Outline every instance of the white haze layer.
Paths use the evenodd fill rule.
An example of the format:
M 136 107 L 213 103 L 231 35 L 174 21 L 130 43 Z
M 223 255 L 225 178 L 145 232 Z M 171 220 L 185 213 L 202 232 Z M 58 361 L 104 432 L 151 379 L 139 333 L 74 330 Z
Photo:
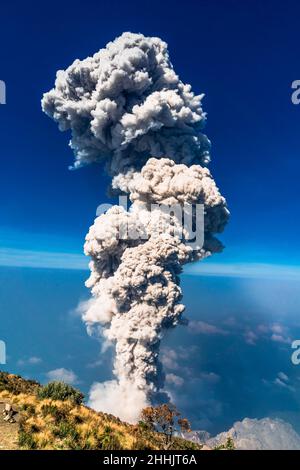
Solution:
M 92 297 L 83 307 L 83 318 L 89 329 L 99 326 L 106 342 L 115 344 L 116 351 L 113 370 L 116 380 L 93 385 L 90 395 L 90 405 L 96 409 L 112 413 L 132 423 L 137 420 L 142 408 L 148 404 L 169 400 L 163 389 L 164 376 L 159 358 L 159 347 L 163 332 L 181 322 L 184 309 L 179 281 L 179 276 L 183 265 L 221 251 L 222 245 L 214 236 L 223 230 L 229 215 L 225 200 L 220 194 L 208 169 L 200 165 L 208 162 L 209 141 L 201 132 L 205 119 L 200 103 L 202 98 L 193 94 L 189 85 L 184 85 L 175 73 L 169 60 L 167 45 L 158 38 L 147 38 L 140 34 L 125 33 L 93 56 L 82 61 L 77 60 L 65 71 L 59 71 L 54 89 L 43 96 L 43 110 L 58 122 L 61 130 L 71 129 L 72 135 L 71 145 L 75 153 L 75 166 L 105 158 L 108 170 L 113 176 L 112 188 L 130 196 L 131 205 L 128 211 L 119 206 L 114 206 L 95 220 L 87 235 L 84 250 L 86 255 L 91 257 L 90 268 L 91 274 L 85 285 L 91 289 Z M 180 232 L 181 220 L 177 214 L 173 215 L 171 229 L 169 225 L 170 220 L 159 204 L 179 206 L 184 212 L 186 204 L 203 204 L 205 209 L 204 232 L 204 244 L 192 248 L 187 242 L 191 235 L 186 227 Z M 158 220 L 161 225 L 164 230 L 157 230 Z

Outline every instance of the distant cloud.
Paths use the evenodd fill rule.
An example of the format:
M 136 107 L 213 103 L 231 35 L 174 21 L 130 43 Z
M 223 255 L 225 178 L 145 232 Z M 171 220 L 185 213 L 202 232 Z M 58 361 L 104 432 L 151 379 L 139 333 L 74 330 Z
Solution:
M 188 323 L 189 332 L 196 334 L 215 335 L 237 335 L 242 338 L 244 338 L 245 343 L 252 346 L 256 345 L 258 341 L 264 340 L 282 344 L 291 345 L 292 341 L 289 328 L 286 326 L 278 322 L 261 324 L 246 324 L 232 316 L 231 316 L 224 319 L 218 326 L 206 322 L 194 320 Z
M 184 365 L 184 361 L 189 359 L 192 355 L 197 353 L 198 349 L 197 346 L 191 346 L 189 347 L 179 347 L 175 350 L 169 347 L 162 347 L 160 360 L 165 368 L 171 370 L 186 370 L 186 367 Z
M 237 450 L 298 450 L 300 446 L 300 437 L 289 423 L 277 418 L 267 418 L 269 417 L 261 419 L 252 419 L 246 418 L 239 422 L 235 422 L 232 428 L 225 432 L 220 433 L 215 437 L 208 440 L 207 444 L 213 447 L 224 442 L 228 436 L 234 436 L 234 443 Z
M 295 388 L 291 385 L 289 383 L 289 378 L 285 373 L 281 372 L 279 372 L 273 383 L 283 388 L 285 388 L 292 392 L 296 391 L 295 390 Z
M 244 334 L 245 342 L 250 345 L 255 345 L 257 340 L 258 340 L 258 336 L 255 332 L 251 330 L 247 330 Z
M 272 334 L 271 339 L 272 341 L 286 344 L 291 344 L 291 340 L 287 338 L 284 337 L 284 336 L 276 334 Z
M 39 357 L 33 356 L 32 357 L 26 358 L 21 359 L 17 361 L 17 365 L 19 366 L 36 365 L 41 363 L 42 361 L 43 360 Z
M 200 379 L 204 382 L 211 384 L 215 384 L 219 382 L 221 378 L 219 375 L 213 372 L 202 372 L 200 375 Z
M 189 328 L 192 333 L 210 335 L 227 335 L 230 333 L 229 332 L 214 325 L 201 321 L 190 321 L 188 325 Z
M 208 263 L 197 263 L 185 269 L 184 273 L 191 275 L 205 275 L 227 277 L 254 278 L 279 279 L 292 280 L 300 280 L 300 267 L 297 266 L 269 264 L 251 263 L 234 263 L 230 264 L 226 263 L 223 264 L 219 263 Z
M 286 382 L 290 381 L 289 380 L 288 376 L 284 373 L 283 372 L 279 372 L 278 375 L 278 377 L 282 380 Z
M 170 348 L 163 348 L 161 352 L 161 361 L 163 365 L 166 369 L 175 370 L 179 368 L 179 362 L 178 353 L 174 350 Z
M 288 328 L 281 324 L 277 323 L 271 324 L 260 324 L 250 329 L 248 328 L 244 333 L 245 342 L 251 345 L 255 345 L 258 340 L 270 340 L 274 342 L 286 344 L 291 344 L 292 341 L 290 337 Z
M 270 327 L 270 332 L 272 333 L 270 337 L 271 341 L 277 342 L 285 344 L 291 344 L 292 342 L 291 337 L 290 337 L 288 332 L 288 328 L 282 325 L 275 323 L 277 324 L 272 324 Z
M 0 248 L 0 266 L 15 267 L 45 268 L 50 269 L 60 269 L 83 270 L 88 269 L 88 261 L 84 255 L 69 253 L 40 251 L 4 248 Z
M 226 326 L 231 327 L 237 327 L 238 325 L 237 319 L 233 316 L 228 316 L 230 317 L 225 318 L 222 323 Z
M 280 371 L 281 372 L 278 372 L 276 377 L 272 380 L 268 380 L 264 379 L 262 381 L 265 385 L 273 387 L 274 385 L 283 389 L 289 390 L 291 392 L 295 392 L 296 390 L 294 386 L 290 383 L 290 380 L 288 376 L 284 372 Z
M 86 367 L 89 369 L 97 368 L 103 366 L 103 360 L 104 362 L 103 358 L 100 358 L 96 360 L 87 364 Z
M 184 384 L 184 379 L 177 375 L 172 373 L 168 373 L 170 374 L 166 374 L 166 383 L 180 387 L 181 386 Z
M 61 381 L 72 385 L 78 383 L 78 378 L 76 374 L 71 370 L 63 368 L 60 368 L 49 371 L 46 375 L 50 382 L 51 381 Z
M 285 329 L 286 328 L 282 325 L 277 323 L 270 325 L 270 330 L 275 334 L 280 334 L 284 333 Z
M 282 325 L 278 324 L 274 324 L 272 325 L 271 325 L 270 329 L 272 333 L 271 335 L 271 339 L 272 341 L 286 344 L 290 344 L 293 342 L 288 334 L 288 328 Z

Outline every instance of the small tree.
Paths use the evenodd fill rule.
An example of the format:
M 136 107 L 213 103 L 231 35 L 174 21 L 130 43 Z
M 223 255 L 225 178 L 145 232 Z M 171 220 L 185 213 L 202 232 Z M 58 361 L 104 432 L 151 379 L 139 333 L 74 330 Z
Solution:
M 155 407 L 150 406 L 143 409 L 141 415 L 142 423 L 145 423 L 146 426 L 153 431 L 162 432 L 165 438 L 165 444 L 167 448 L 172 440 L 174 433 L 178 428 L 182 431 L 190 431 L 190 426 L 189 421 L 185 418 L 180 418 L 180 413 L 177 409 L 173 404 L 163 404 Z

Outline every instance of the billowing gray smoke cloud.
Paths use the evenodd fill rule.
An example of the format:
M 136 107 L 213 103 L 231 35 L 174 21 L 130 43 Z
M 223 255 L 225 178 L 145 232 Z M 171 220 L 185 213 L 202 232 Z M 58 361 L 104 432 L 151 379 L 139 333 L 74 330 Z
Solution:
M 196 96 L 191 91 L 190 85 L 183 84 L 175 73 L 169 59 L 166 43 L 157 38 L 147 38 L 140 34 L 125 33 L 93 56 L 81 61 L 77 60 L 64 71 L 58 71 L 54 89 L 45 95 L 43 101 L 43 110 L 59 124 L 60 131 L 71 130 L 72 138 L 70 144 L 76 156 L 75 166 L 105 159 L 112 174 L 118 174 L 121 169 L 132 166 L 139 169 L 151 155 L 159 157 L 166 155 L 176 161 L 188 164 L 209 161 L 209 140 L 200 132 L 205 122 L 205 116 L 200 105 L 202 96 Z
M 182 294 L 179 285 L 179 275 L 184 264 L 207 256 L 222 249 L 221 243 L 215 238 L 215 234 L 222 231 L 228 219 L 228 212 L 225 199 L 221 196 L 208 169 L 199 165 L 209 162 L 209 141 L 201 132 L 205 119 L 201 106 L 201 97 L 193 94 L 189 85 L 183 84 L 175 73 L 169 60 L 167 45 L 158 38 L 147 38 L 140 34 L 125 33 L 93 56 L 82 61 L 77 60 L 65 71 L 59 71 L 54 89 L 43 96 L 43 110 L 57 121 L 61 130 L 71 129 L 72 135 L 71 145 L 76 157 L 75 166 L 99 160 L 106 160 L 108 171 L 113 175 L 112 188 L 129 195 L 132 206 L 127 210 L 120 206 L 114 206 L 95 220 L 86 237 L 85 254 L 91 257 L 91 274 L 86 284 L 92 290 L 92 298 L 82 306 L 83 317 L 89 328 L 99 324 L 106 340 L 116 345 L 114 368 L 116 379 L 102 384 L 93 384 L 89 403 L 98 409 L 116 414 L 124 419 L 135 421 L 142 407 L 148 403 L 168 399 L 162 387 L 164 378 L 158 356 L 163 331 L 181 322 L 184 307 L 181 303 Z M 172 205 L 186 211 L 186 206 L 203 203 L 205 209 L 204 244 L 192 247 L 189 243 L 191 226 L 182 228 L 182 220 L 178 213 L 173 213 L 171 227 L 170 216 L 161 208 Z

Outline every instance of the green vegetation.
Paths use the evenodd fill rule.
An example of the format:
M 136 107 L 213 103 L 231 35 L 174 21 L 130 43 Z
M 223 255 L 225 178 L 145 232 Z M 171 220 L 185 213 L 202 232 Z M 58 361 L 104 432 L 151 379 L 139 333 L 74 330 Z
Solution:
M 20 449 L 41 449 L 57 450 L 61 449 L 86 450 L 160 450 L 166 448 L 166 436 L 161 432 L 157 432 L 149 423 L 141 422 L 135 425 L 131 425 L 110 414 L 96 412 L 83 404 L 83 394 L 69 385 L 59 382 L 52 382 L 44 386 L 40 386 L 37 382 L 24 380 L 20 377 L 5 373 L 0 373 L 0 400 L 11 403 L 19 413 L 19 434 L 18 443 Z M 168 449 L 179 450 L 193 450 L 202 449 L 198 444 L 173 436 L 168 440 Z M 170 416 L 167 412 L 165 417 L 172 417 L 172 411 Z
M 163 404 L 155 407 L 151 406 L 146 407 L 142 410 L 141 417 L 142 421 L 139 422 L 139 427 L 145 431 L 148 430 L 160 432 L 163 434 L 165 442 L 165 449 L 169 449 L 173 443 L 173 436 L 176 431 L 188 432 L 191 430 L 189 421 L 185 418 L 180 418 L 181 414 L 173 404 Z
M 33 380 L 25 380 L 21 377 L 17 375 L 10 374 L 6 372 L 0 371 L 0 391 L 6 391 L 10 392 L 14 394 L 27 393 L 37 393 L 37 391 L 40 387 L 39 383 Z
M 43 399 L 49 398 L 55 400 L 59 400 L 63 401 L 70 400 L 75 404 L 79 405 L 83 402 L 84 396 L 80 391 L 69 385 L 63 382 L 53 381 L 42 387 L 38 391 L 38 398 Z
M 20 429 L 19 434 L 18 445 L 19 443 L 20 448 L 31 450 L 33 450 L 37 448 L 36 445 L 33 435 L 30 433 Z
M 228 437 L 226 441 L 222 444 L 218 446 L 215 447 L 214 450 L 235 450 L 235 446 L 232 437 Z

